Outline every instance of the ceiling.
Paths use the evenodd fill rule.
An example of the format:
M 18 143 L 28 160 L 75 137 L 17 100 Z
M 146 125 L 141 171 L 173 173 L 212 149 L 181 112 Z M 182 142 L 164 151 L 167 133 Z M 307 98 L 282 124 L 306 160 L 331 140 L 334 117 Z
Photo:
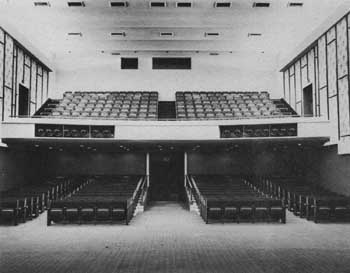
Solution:
M 248 60 L 254 65 L 254 60 L 266 70 L 273 71 L 278 69 L 277 65 L 279 60 L 285 56 L 326 19 L 331 14 L 349 0 L 292 0 L 303 3 L 303 7 L 288 7 L 289 0 L 241 0 L 223 1 L 232 3 L 231 8 L 214 8 L 214 0 L 192 0 L 192 8 L 176 8 L 176 0 L 168 0 L 165 8 L 149 8 L 149 0 L 128 0 L 128 7 L 111 7 L 109 0 L 85 0 L 85 7 L 68 7 L 67 0 L 48 0 L 50 6 L 34 6 L 34 2 L 39 0 L 0 0 L 0 24 L 11 26 L 19 34 L 36 48 L 40 50 L 41 54 L 50 61 L 54 69 L 63 70 L 70 68 L 76 68 L 88 64 L 95 64 L 99 66 L 113 62 L 119 56 L 112 56 L 111 53 L 121 53 L 121 55 L 141 55 L 160 54 L 185 55 L 207 55 L 211 52 L 215 52 L 225 56 L 233 62 Z M 270 3 L 270 7 L 254 8 L 253 2 L 264 2 Z M 160 37 L 159 32 L 171 32 L 175 34 L 170 37 Z M 111 32 L 123 32 L 125 36 L 111 36 Z M 205 32 L 217 32 L 220 36 L 207 36 Z M 262 36 L 249 36 L 248 33 L 260 33 Z M 73 32 L 81 35 L 68 36 Z

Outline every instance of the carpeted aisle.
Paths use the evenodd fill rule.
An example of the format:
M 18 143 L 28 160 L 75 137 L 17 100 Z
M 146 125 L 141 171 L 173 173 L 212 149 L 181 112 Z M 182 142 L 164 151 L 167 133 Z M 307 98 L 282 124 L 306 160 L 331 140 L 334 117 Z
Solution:
M 189 212 L 176 203 L 158 202 L 145 212 L 136 216 L 129 226 L 121 225 L 60 225 L 46 227 L 46 214 L 41 215 L 39 219 L 14 227 L 0 227 L 0 269 L 1 273 L 14 272 L 60 273 L 67 272 L 77 273 L 140 272 L 172 272 L 176 273 L 189 272 L 213 273 L 218 272 L 245 272 L 249 273 L 270 272 L 281 272 L 285 273 L 306 272 L 324 273 L 335 272 L 350 272 L 350 224 L 315 224 L 288 214 L 286 225 L 278 224 L 214 224 L 206 225 L 198 215 Z

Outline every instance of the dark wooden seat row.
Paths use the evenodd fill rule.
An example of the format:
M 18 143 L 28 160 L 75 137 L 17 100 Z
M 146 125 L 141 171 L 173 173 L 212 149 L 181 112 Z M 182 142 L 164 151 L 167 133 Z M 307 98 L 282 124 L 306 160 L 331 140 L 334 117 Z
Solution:
M 246 179 L 246 183 L 256 190 L 268 196 L 280 198 L 286 201 L 288 209 L 296 215 L 309 220 L 313 220 L 316 223 L 321 221 L 336 222 L 350 222 L 350 197 L 335 193 L 312 183 L 314 179 L 305 177 L 251 177 Z
M 47 225 L 54 223 L 76 223 L 80 224 L 85 223 L 110 222 L 124 222 L 128 224 L 132 217 L 140 194 L 142 185 L 145 181 L 144 177 L 136 176 L 115 176 L 113 177 L 100 177 L 96 179 L 82 190 L 67 198 L 53 202 L 48 210 Z
M 286 223 L 285 208 L 283 202 L 279 199 L 266 197 L 253 190 L 246 185 L 241 178 L 226 176 L 192 176 L 188 178 L 192 184 L 193 182 L 194 195 L 200 210 L 200 214 L 206 223 L 217 221 L 222 222 L 236 222 L 238 223 L 244 221 L 255 222 L 259 221 L 270 222 L 279 222 Z
M 0 206 L 0 223 L 7 223 L 12 222 L 15 226 L 19 223 L 25 222 L 36 217 L 48 207 L 50 202 L 64 197 L 80 189 L 87 181 L 82 177 L 76 178 L 57 177 L 53 179 L 48 179 L 44 182 L 39 184 L 34 184 L 30 183 L 1 193 Z

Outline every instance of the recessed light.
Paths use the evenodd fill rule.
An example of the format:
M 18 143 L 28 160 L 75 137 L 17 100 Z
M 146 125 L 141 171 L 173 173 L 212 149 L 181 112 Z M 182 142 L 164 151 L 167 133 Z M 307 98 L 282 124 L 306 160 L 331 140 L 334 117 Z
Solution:
M 176 2 L 176 7 L 179 8 L 191 8 L 192 6 L 192 2 Z
M 174 32 L 161 32 L 159 33 L 160 37 L 173 37 L 174 36 Z
M 69 1 L 71 2 L 67 2 L 69 8 L 70 7 L 85 7 L 85 3 L 82 1 Z
M 214 5 L 215 8 L 230 8 L 232 4 L 231 2 L 215 2 Z
M 82 144 L 79 146 L 82 148 L 85 146 Z
M 46 1 L 36 1 L 38 2 L 34 2 L 34 6 L 39 7 L 50 7 L 50 3 Z
M 303 6 L 303 2 L 290 2 L 286 5 L 289 7 L 302 7 Z
M 270 6 L 270 3 L 268 2 L 254 2 L 253 5 L 254 8 L 258 8 L 262 7 L 260 8 L 265 8 Z
M 52 150 L 54 148 L 52 147 L 50 145 L 49 150 Z
M 126 33 L 124 32 L 111 32 L 110 35 L 113 36 L 121 36 L 125 37 L 126 35 Z
M 36 149 L 37 148 L 41 146 L 39 144 L 35 144 Z
M 151 8 L 156 7 L 166 7 L 166 2 L 164 1 L 152 1 L 151 0 L 150 5 Z
M 262 34 L 260 33 L 248 33 L 248 37 L 255 37 L 262 36 Z
M 66 35 L 71 36 L 77 36 L 82 37 L 82 33 L 80 32 L 70 32 Z
M 111 1 L 110 4 L 111 7 L 128 7 L 129 5 L 130 4 L 126 1 Z
M 219 36 L 219 33 L 217 32 L 205 32 L 205 36 L 208 37 L 215 37 Z

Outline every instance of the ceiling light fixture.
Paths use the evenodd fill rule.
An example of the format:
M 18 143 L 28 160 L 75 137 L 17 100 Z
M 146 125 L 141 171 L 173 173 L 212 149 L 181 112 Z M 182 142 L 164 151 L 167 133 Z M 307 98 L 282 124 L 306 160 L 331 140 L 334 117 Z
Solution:
M 128 7 L 129 5 L 130 4 L 126 1 L 111 1 L 110 4 L 111 7 Z
M 191 8 L 192 6 L 192 2 L 176 2 L 176 7 L 179 8 Z
M 164 1 L 151 1 L 150 3 L 150 7 L 152 8 L 157 7 L 166 7 L 166 2 Z
M 69 8 L 70 7 L 85 7 L 85 5 L 84 1 L 69 1 L 71 2 L 67 2 Z
M 39 7 L 50 7 L 51 6 L 49 2 L 45 1 L 36 1 L 38 2 L 34 2 L 34 6 Z
M 287 5 L 287 7 L 302 7 L 303 6 L 303 2 L 289 2 Z
M 253 8 L 263 8 L 270 7 L 270 3 L 268 2 L 254 2 L 253 4 Z
M 231 2 L 215 2 L 214 5 L 215 8 L 231 8 L 232 4 Z

